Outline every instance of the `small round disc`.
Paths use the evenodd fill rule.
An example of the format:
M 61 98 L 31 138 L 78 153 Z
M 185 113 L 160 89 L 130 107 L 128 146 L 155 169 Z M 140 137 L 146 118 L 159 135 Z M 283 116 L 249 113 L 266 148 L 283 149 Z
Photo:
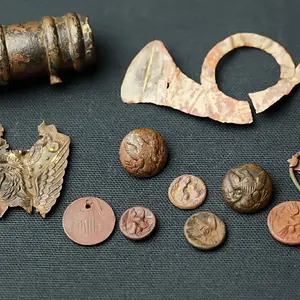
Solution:
M 273 208 L 270 212 L 268 216 L 268 220 L 267 221 L 269 230 L 271 234 L 275 239 L 284 244 L 293 245 L 300 245 L 300 201 L 288 201 L 279 204 Z
M 121 217 L 119 226 L 121 231 L 127 239 L 138 240 L 143 239 L 149 236 L 153 231 L 156 225 L 156 218 L 153 212 L 146 208 L 141 206 L 136 206 L 126 210 Z
M 72 241 L 82 245 L 94 245 L 105 241 L 111 234 L 115 225 L 116 218 L 111 206 L 101 199 L 92 197 L 84 197 L 86 198 L 81 198 L 71 203 L 66 209 L 63 216 L 63 227 L 66 234 Z
M 199 178 L 195 176 L 191 175 L 182 175 L 174 180 L 171 184 L 168 191 L 169 200 L 177 207 L 183 209 L 194 209 L 201 205 L 204 201 L 206 197 L 207 192 L 205 183 Z
M 267 172 L 260 166 L 253 164 L 244 164 L 233 168 L 226 173 L 223 179 L 222 186 L 222 195 L 227 204 L 234 210 L 241 213 L 254 213 L 263 209 L 270 201 L 272 192 L 272 183 L 271 178 Z
M 193 246 L 199 249 L 204 250 L 210 250 L 217 247 L 223 243 L 225 239 L 226 235 L 226 228 L 224 223 L 216 214 L 209 212 L 200 212 L 191 216 L 186 222 L 184 226 L 184 234 L 187 241 Z
M 133 130 L 125 136 L 121 143 L 119 153 L 120 161 L 124 169 L 130 174 L 137 177 L 151 177 L 155 175 L 161 171 L 165 165 L 167 161 L 168 155 L 168 151 L 167 146 L 165 140 L 159 133 L 152 129 L 148 128 L 139 128 Z

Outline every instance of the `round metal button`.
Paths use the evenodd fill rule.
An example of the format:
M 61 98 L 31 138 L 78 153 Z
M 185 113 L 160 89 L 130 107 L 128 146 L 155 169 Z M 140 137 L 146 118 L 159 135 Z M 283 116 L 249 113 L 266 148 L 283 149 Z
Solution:
M 259 211 L 265 207 L 270 201 L 272 190 L 272 182 L 268 173 L 260 166 L 253 164 L 245 164 L 233 168 L 225 174 L 222 184 L 222 191 L 223 197 L 228 205 L 237 212 L 244 213 L 254 213 Z
M 150 177 L 156 175 L 165 165 L 167 161 L 168 153 L 166 144 L 164 138 L 157 132 L 152 129 L 146 128 L 142 128 L 140 129 L 135 129 L 133 130 L 125 136 L 121 143 L 119 153 L 121 163 L 125 170 L 130 174 L 134 176 L 141 177 Z

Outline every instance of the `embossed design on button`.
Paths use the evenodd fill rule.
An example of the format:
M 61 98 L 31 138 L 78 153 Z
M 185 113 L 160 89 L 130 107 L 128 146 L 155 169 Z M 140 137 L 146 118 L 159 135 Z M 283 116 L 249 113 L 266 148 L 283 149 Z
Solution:
M 141 177 L 150 177 L 155 175 L 162 170 L 165 165 L 167 161 L 168 153 L 166 144 L 164 138 L 157 132 L 152 129 L 146 128 L 141 128 L 139 129 L 135 129 L 133 130 L 125 136 L 121 143 L 119 153 L 120 157 L 120 161 L 125 170 L 130 174 L 134 176 Z
M 223 179 L 222 188 L 222 193 L 225 200 L 232 209 L 241 213 L 254 213 L 264 208 L 270 201 L 272 190 L 272 182 L 268 173 L 260 166 L 253 164 L 245 164 L 233 168 L 227 172 Z
M 203 203 L 206 197 L 206 186 L 204 182 L 199 178 L 195 176 L 191 175 L 182 175 L 175 179 L 171 184 L 168 191 L 169 200 L 177 207 L 183 209 L 194 209 L 199 206 Z
M 270 232 L 274 238 L 284 244 L 295 245 L 300 245 L 300 201 L 288 201 L 279 204 L 273 208 L 270 212 L 268 216 L 268 227 Z
M 133 207 L 126 210 L 121 217 L 119 226 L 121 231 L 128 239 L 137 240 L 143 239 L 149 236 L 153 231 L 156 225 L 156 218 L 153 212 L 144 207 L 138 206 L 137 207 Z
M 226 228 L 224 222 L 215 214 L 211 212 L 202 211 L 193 215 L 189 217 L 184 226 L 184 234 L 187 241 L 193 246 L 199 249 L 204 250 L 210 250 L 217 247 L 223 243 L 226 237 Z

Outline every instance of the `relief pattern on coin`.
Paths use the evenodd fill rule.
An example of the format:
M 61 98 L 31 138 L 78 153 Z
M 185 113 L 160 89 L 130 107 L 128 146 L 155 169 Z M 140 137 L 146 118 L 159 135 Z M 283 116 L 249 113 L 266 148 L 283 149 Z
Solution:
M 171 184 L 168 191 L 168 195 L 171 202 L 177 207 L 183 209 L 194 209 L 199 206 L 203 203 L 206 197 L 206 186 L 204 182 L 199 178 L 195 176 L 186 174 L 179 177 L 174 180 Z
M 115 215 L 111 207 L 102 199 L 91 197 L 84 197 L 86 198 L 81 198 L 73 202 L 68 206 L 63 215 L 63 227 L 66 234 L 70 239 L 79 244 L 84 245 L 94 245 L 102 242 L 110 236 L 114 228 L 116 219 L 115 220 Z
M 138 206 L 136 207 L 130 208 L 123 213 L 120 220 L 120 229 L 123 234 L 128 238 L 134 240 L 138 240 L 143 239 L 149 236 L 153 231 L 156 225 L 156 218 L 154 214 L 148 209 L 144 207 Z
M 270 232 L 274 238 L 284 244 L 295 245 L 300 245 L 300 201 L 288 201 L 279 204 L 273 208 L 270 212 L 268 216 L 268 227 Z
M 264 208 L 270 201 L 272 190 L 272 182 L 270 176 L 264 169 L 257 165 L 251 164 L 244 164 L 231 169 L 225 174 L 222 184 L 222 191 L 223 197 L 229 206 L 236 211 L 242 213 L 254 213 Z
M 141 177 L 150 177 L 156 175 L 165 165 L 167 161 L 168 153 L 166 144 L 164 138 L 158 133 L 152 129 L 146 128 L 141 128 L 139 129 L 135 129 L 125 136 L 121 143 L 119 152 L 121 164 L 127 172 L 134 176 Z
M 191 216 L 186 222 L 184 226 L 184 233 L 185 237 L 189 243 L 193 246 L 202 250 L 209 250 L 217 247 L 224 242 L 226 235 L 226 228 L 224 223 L 218 216 L 213 213 L 209 212 L 200 212 Z

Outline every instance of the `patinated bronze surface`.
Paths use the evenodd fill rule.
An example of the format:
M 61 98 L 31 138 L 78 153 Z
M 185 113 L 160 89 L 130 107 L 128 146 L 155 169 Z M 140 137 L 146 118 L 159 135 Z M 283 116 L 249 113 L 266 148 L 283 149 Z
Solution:
M 296 67 L 289 53 L 278 43 L 267 37 L 252 33 L 236 33 L 223 40 L 212 48 L 207 55 L 202 65 L 201 78 L 201 84 L 197 83 L 183 74 L 174 62 L 171 56 L 161 41 L 152 41 L 141 50 L 133 60 L 126 73 L 121 89 L 121 97 L 124 103 L 152 103 L 157 105 L 168 106 L 186 113 L 201 117 L 208 117 L 219 122 L 226 123 L 247 124 L 253 121 L 250 107 L 248 101 L 240 101 L 226 95 L 218 88 L 215 77 L 217 65 L 222 57 L 234 49 L 241 47 L 253 47 L 264 51 L 272 55 L 280 66 L 280 79 L 275 85 L 264 90 L 249 94 L 257 113 L 263 112 L 285 95 L 289 94 L 295 85 L 299 84 L 300 80 L 300 64 Z
M 296 177 L 295 173 L 296 171 L 299 175 L 300 173 L 300 162 L 299 158 L 300 156 L 300 152 L 295 153 L 289 160 L 288 158 L 289 167 L 289 171 L 290 177 L 292 180 L 297 189 L 300 191 L 300 185 Z
M 217 247 L 225 241 L 226 235 L 226 228 L 224 222 L 215 214 L 211 212 L 200 212 L 191 216 L 186 222 L 184 226 L 184 233 L 185 237 L 190 244 L 195 247 L 202 250 L 210 250 Z
M 165 165 L 167 161 L 168 153 L 166 144 L 164 138 L 157 132 L 152 129 L 146 128 L 139 129 L 135 129 L 125 136 L 121 143 L 119 152 L 120 158 L 121 163 L 125 170 L 132 175 L 139 177 L 150 177 L 156 175 Z
M 174 180 L 171 184 L 168 191 L 169 200 L 177 207 L 183 209 L 194 209 L 201 205 L 204 201 L 206 197 L 206 186 L 204 182 L 199 178 L 195 176 L 186 174 L 179 177 Z
M 33 21 L 10 25 L 0 25 L 0 85 L 5 85 L 12 81 L 37 76 L 50 74 L 50 83 L 54 84 L 62 82 L 60 75 L 63 70 L 72 69 L 80 71 L 85 67 L 95 62 L 95 53 L 91 28 L 88 23 L 88 17 L 84 15 L 74 13 L 70 13 L 59 18 L 46 16 L 40 21 Z
M 120 229 L 124 236 L 128 238 L 128 239 L 137 240 L 143 239 L 149 236 L 153 231 L 156 225 L 156 218 L 153 212 L 144 207 L 138 206 L 136 207 L 130 208 L 123 213 L 120 220 Z
M 228 171 L 224 177 L 222 185 L 222 193 L 225 200 L 232 209 L 241 213 L 254 213 L 264 208 L 270 201 L 272 190 L 272 182 L 270 176 L 264 169 L 257 165 L 253 164 L 245 164 L 235 167 Z
M 268 216 L 268 227 L 273 237 L 282 243 L 292 245 L 300 245 L 300 201 L 288 201 L 279 204 L 273 208 L 270 212 Z
M 106 240 L 110 236 L 114 229 L 116 220 L 115 215 L 111 207 L 108 203 L 101 199 L 93 197 L 85 197 L 74 201 L 66 209 L 63 216 L 63 227 L 66 234 L 70 239 L 78 244 L 85 245 L 93 245 L 98 244 Z
M 21 206 L 30 214 L 33 207 L 39 212 L 42 217 L 45 217 L 55 203 L 60 194 L 63 182 L 63 178 L 67 164 L 67 158 L 69 154 L 70 138 L 58 132 L 54 125 L 47 125 L 43 122 L 38 129 L 41 139 L 37 141 L 31 149 L 27 151 L 13 150 L 8 150 L 8 145 L 3 138 L 2 140 L 3 128 L 0 124 L 0 216 L 1 218 L 9 207 Z

